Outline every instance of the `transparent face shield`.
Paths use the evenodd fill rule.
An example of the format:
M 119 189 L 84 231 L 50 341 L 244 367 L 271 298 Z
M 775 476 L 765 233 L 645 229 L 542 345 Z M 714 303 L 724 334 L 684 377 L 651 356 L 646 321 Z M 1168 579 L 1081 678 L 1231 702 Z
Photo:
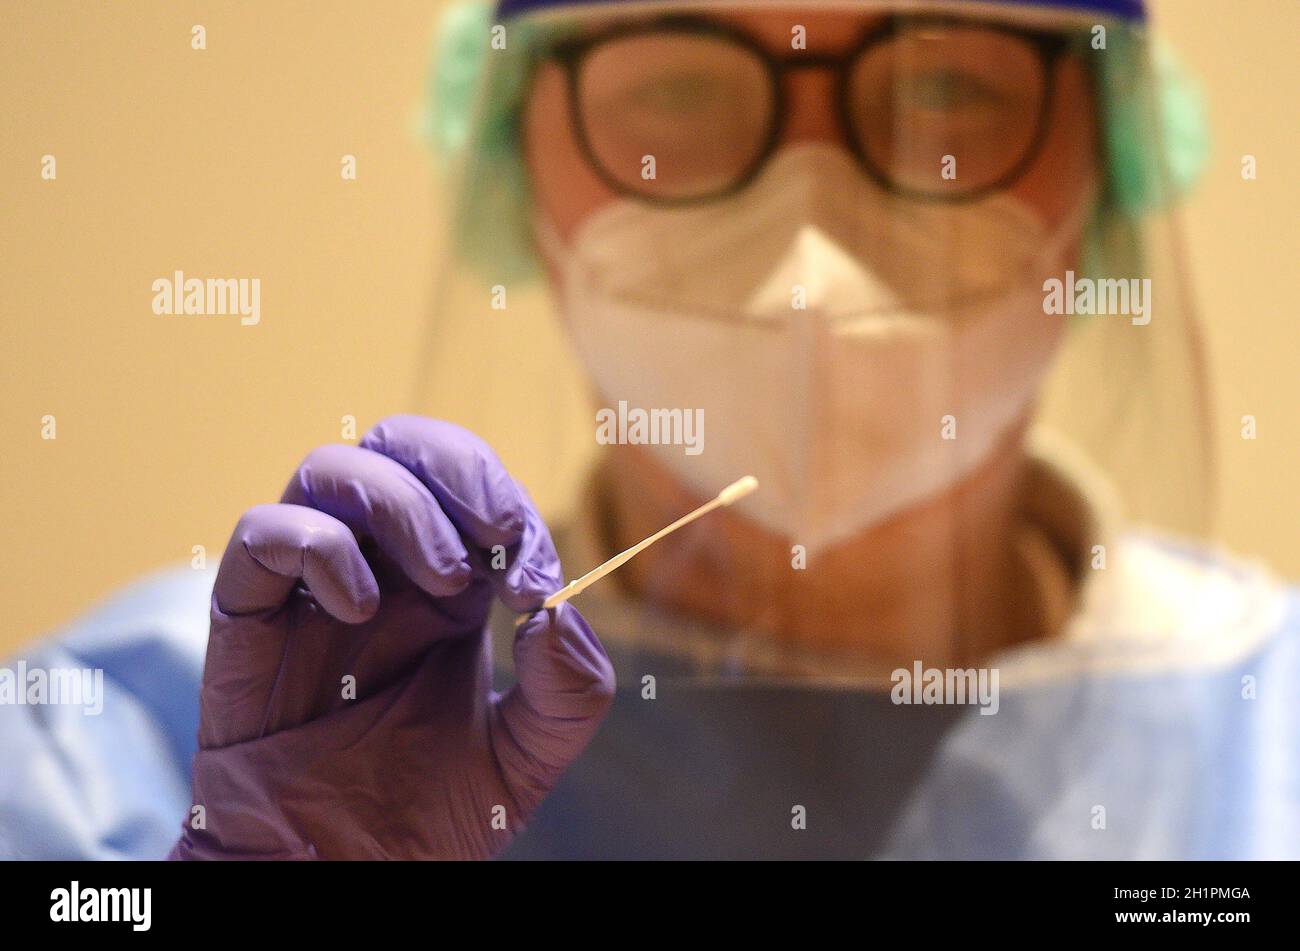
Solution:
M 444 153 L 451 232 L 437 276 L 427 350 L 420 358 L 419 409 L 479 432 L 532 493 L 553 526 L 569 578 L 643 539 L 746 474 L 759 479 L 758 492 L 667 537 L 573 602 L 605 637 L 691 658 L 727 674 L 872 676 L 912 661 L 966 664 L 1027 641 L 1059 636 L 1082 617 L 1131 595 L 1090 596 L 1098 575 L 1127 571 L 1124 538 L 1138 529 L 1197 535 L 1208 531 L 1209 469 L 1198 342 L 1167 205 L 1183 185 L 1166 98 L 1141 32 L 1122 24 L 1084 18 L 862 3 L 841 9 L 673 4 L 671 17 L 639 4 L 613 16 L 575 9 L 493 25 L 486 11 L 459 11 L 434 96 L 474 103 L 467 111 L 434 115 L 432 130 Z M 1144 611 L 1143 625 L 1179 623 Z

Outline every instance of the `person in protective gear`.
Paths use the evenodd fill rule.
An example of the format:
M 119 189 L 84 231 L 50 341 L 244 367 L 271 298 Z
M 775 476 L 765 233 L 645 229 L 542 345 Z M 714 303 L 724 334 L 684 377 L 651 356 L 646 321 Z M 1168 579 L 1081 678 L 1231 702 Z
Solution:
M 383 421 L 358 444 L 312 451 L 276 505 L 256 507 L 239 522 L 214 581 L 187 572 L 146 582 L 27 658 L 103 666 L 109 683 L 102 719 L 7 720 L 0 739 L 18 770 L 3 798 L 0 851 L 12 855 L 219 857 L 766 857 L 1228 858 L 1300 855 L 1300 717 L 1289 702 L 1300 667 L 1298 601 L 1265 572 L 1183 539 L 1204 531 L 1208 484 L 1195 323 L 1182 293 L 1168 209 L 1191 181 L 1203 142 L 1185 96 L 1145 37 L 1141 0 L 673 4 L 510 0 L 453 11 L 444 34 L 427 130 L 458 186 L 454 255 L 440 279 L 421 403 L 449 423 L 409 415 Z M 760 491 L 670 536 L 570 603 L 537 610 L 569 578 L 646 537 L 749 472 Z M 542 274 L 552 305 L 527 295 Z M 68 790 L 99 789 L 89 811 Z M 528 394 L 502 414 L 496 393 Z M 553 543 L 540 511 L 559 511 Z M 544 357 L 562 339 L 577 357 Z M 540 507 L 521 486 L 548 485 Z

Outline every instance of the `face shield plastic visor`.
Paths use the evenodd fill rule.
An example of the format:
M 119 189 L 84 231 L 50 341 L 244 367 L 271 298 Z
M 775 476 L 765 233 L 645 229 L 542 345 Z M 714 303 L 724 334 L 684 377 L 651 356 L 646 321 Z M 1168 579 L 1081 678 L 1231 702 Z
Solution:
M 498 22 L 488 7 L 456 10 L 442 52 L 430 130 L 447 159 L 452 234 L 434 291 L 434 314 L 421 369 L 420 408 L 484 435 L 552 518 L 570 577 L 648 535 L 747 473 L 762 485 L 754 495 L 667 538 L 575 603 L 586 613 L 601 596 L 618 601 L 624 627 L 644 629 L 669 616 L 674 632 L 697 622 L 742 654 L 811 644 L 845 671 L 851 654 L 890 665 L 920 652 L 960 659 L 1059 629 L 1078 613 L 1091 575 L 1133 526 L 1204 532 L 1209 478 L 1197 341 L 1167 208 L 1195 165 L 1196 131 L 1137 23 L 1084 6 L 970 3 L 552 5 Z

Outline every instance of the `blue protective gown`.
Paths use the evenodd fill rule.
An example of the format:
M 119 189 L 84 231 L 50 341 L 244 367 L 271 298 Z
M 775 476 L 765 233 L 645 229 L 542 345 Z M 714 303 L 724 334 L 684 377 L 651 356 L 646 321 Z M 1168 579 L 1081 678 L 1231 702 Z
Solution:
M 759 680 L 606 639 L 621 682 L 611 717 L 506 856 L 608 857 L 1300 858 L 1300 598 L 1254 569 L 1154 540 L 1128 541 L 1141 584 L 1139 601 L 1087 609 L 1094 617 L 1056 641 L 1016 649 L 998 661 L 1002 677 L 998 714 L 983 717 L 974 706 L 894 706 L 886 690 L 770 678 Z M 165 856 L 186 813 L 212 574 L 181 569 L 144 580 L 22 656 L 30 667 L 100 667 L 105 677 L 103 713 L 93 717 L 71 706 L 0 705 L 0 856 L 8 858 L 144 858 Z M 1182 585 L 1210 597 L 1199 600 L 1185 634 L 1145 642 L 1124 620 L 1162 600 L 1176 612 Z M 643 699 L 641 677 L 655 672 L 656 698 Z M 794 828 L 799 806 L 807 827 Z

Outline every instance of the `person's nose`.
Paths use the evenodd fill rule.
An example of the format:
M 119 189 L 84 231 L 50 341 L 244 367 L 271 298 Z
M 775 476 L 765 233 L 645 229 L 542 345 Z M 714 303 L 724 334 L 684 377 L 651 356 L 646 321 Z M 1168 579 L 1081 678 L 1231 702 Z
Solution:
M 785 145 L 806 142 L 841 142 L 842 136 L 834 104 L 834 78 L 831 70 L 818 68 L 789 71 L 785 77 L 785 121 L 780 144 Z

